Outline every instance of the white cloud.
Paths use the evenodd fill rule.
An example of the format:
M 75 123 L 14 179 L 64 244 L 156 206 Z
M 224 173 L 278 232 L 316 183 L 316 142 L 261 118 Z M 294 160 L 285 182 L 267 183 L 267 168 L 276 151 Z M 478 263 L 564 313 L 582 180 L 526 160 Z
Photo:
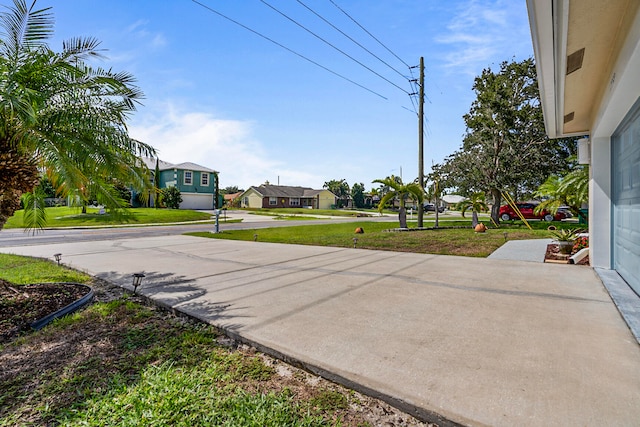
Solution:
M 518 44 L 513 40 L 529 40 L 528 36 L 520 37 L 521 33 L 528 32 L 528 24 L 526 19 L 513 19 L 521 15 L 513 9 L 523 7 L 510 0 L 470 0 L 460 5 L 447 27 L 447 32 L 439 36 L 435 41 L 441 44 L 447 45 L 447 52 L 444 56 L 444 67 L 450 71 L 475 76 L 478 72 L 492 63 L 507 60 L 526 49 L 522 42 Z
M 219 171 L 221 187 L 236 185 L 245 189 L 253 185 L 259 185 L 268 180 L 273 184 L 277 184 L 279 178 L 281 185 L 293 185 L 312 186 L 319 178 L 309 173 L 285 167 L 281 162 L 272 159 L 266 149 L 253 135 L 252 122 L 217 118 L 209 113 L 198 111 L 186 111 L 171 104 L 167 104 L 162 108 L 157 108 L 158 114 L 149 114 L 129 127 L 132 137 L 150 144 L 157 149 L 159 158 L 170 163 L 193 162 Z

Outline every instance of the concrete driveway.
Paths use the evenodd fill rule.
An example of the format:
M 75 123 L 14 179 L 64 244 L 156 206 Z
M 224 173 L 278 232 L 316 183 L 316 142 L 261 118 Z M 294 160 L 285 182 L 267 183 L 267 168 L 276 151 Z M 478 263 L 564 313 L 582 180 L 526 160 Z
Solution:
M 63 263 L 130 288 L 132 272 L 146 273 L 141 292 L 159 302 L 215 325 L 269 353 L 300 364 L 317 373 L 386 400 L 424 420 L 463 425 L 527 426 L 554 425 L 574 426 L 637 425 L 640 419 L 640 348 L 595 273 L 588 267 L 488 259 L 205 239 L 186 236 L 161 237 L 2 248 L 4 252 L 51 258 L 54 253 L 63 253 Z

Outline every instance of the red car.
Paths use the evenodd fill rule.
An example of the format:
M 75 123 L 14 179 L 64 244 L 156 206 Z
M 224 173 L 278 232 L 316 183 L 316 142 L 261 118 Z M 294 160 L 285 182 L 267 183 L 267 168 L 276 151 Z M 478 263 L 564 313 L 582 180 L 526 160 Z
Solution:
M 516 203 L 516 205 L 525 219 L 535 219 L 549 221 L 559 221 L 566 218 L 566 215 L 561 211 L 559 211 L 554 215 L 547 211 L 543 211 L 538 214 L 534 214 L 534 210 L 537 205 L 536 203 Z M 500 207 L 499 215 L 501 220 L 504 221 L 520 219 L 520 216 L 508 205 L 504 205 Z

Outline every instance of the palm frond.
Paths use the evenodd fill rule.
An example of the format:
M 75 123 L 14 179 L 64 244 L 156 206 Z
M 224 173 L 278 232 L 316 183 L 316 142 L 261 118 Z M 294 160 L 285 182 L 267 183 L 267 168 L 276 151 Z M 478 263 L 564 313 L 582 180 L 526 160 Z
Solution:
M 47 220 L 46 217 L 44 194 L 41 189 L 37 188 L 32 192 L 23 194 L 21 199 L 24 206 L 23 225 L 26 232 L 30 232 L 33 234 L 43 229 L 46 225 Z

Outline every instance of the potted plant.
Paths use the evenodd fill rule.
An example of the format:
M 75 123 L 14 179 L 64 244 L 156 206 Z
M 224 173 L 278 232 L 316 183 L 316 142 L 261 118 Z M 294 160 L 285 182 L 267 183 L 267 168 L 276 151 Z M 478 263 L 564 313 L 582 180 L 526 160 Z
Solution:
M 552 237 L 558 242 L 559 248 L 559 252 L 562 254 L 571 254 L 573 247 L 574 243 L 578 237 L 578 234 L 582 231 L 578 229 L 561 229 L 559 230 L 554 230 L 550 232 Z

